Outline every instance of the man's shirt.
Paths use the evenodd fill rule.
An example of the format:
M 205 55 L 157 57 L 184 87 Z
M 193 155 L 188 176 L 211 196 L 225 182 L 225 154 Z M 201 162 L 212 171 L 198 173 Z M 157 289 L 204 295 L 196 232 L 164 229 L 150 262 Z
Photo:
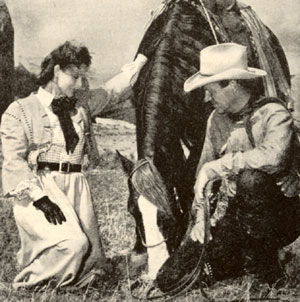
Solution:
M 254 112 L 251 118 L 252 131 L 255 143 L 255 147 L 253 148 L 246 131 L 245 126 L 243 121 L 235 121 L 231 119 L 226 115 L 221 115 L 215 110 L 211 115 L 208 121 L 205 142 L 197 170 L 197 175 L 203 165 L 207 162 L 211 162 L 209 166 L 209 174 L 214 178 L 222 178 L 227 186 L 227 191 L 229 195 L 235 195 L 235 177 L 242 171 L 248 169 L 256 169 L 271 174 L 277 174 L 284 170 L 288 159 L 291 142 L 292 132 L 292 119 L 290 114 L 282 105 L 273 103 L 268 103 Z

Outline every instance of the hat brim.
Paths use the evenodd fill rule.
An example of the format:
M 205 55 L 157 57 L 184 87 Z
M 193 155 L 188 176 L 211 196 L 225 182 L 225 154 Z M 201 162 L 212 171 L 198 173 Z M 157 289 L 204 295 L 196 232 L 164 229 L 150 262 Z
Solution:
M 203 86 L 211 83 L 220 81 L 225 80 L 251 79 L 252 79 L 265 76 L 268 74 L 263 70 L 259 69 L 250 67 L 249 66 L 247 70 L 239 69 L 230 69 L 218 74 L 209 76 L 201 74 L 201 72 L 198 72 L 186 80 L 184 84 L 184 90 L 185 92 L 189 92 L 197 88 L 203 87 Z

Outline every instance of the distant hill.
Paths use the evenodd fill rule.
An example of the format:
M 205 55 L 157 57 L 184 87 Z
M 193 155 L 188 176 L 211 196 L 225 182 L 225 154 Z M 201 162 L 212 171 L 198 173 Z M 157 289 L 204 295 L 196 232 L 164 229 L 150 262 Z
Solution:
M 36 91 L 38 87 L 36 84 L 36 75 L 28 70 L 24 65 L 20 64 L 15 68 L 15 79 L 13 87 L 14 93 L 15 98 L 23 98 L 28 96 L 31 92 Z
M 32 92 L 37 90 L 38 86 L 36 85 L 36 81 L 38 72 L 32 72 L 27 69 L 23 64 L 19 64 L 15 69 L 14 94 L 16 98 L 23 98 L 28 96 Z M 131 123 L 135 123 L 135 111 L 132 103 L 130 99 L 129 99 L 124 102 L 119 102 L 109 103 L 104 107 L 102 111 L 97 117 L 116 119 L 123 120 Z M 92 69 L 87 75 L 89 83 L 99 82 L 98 74 Z M 27 66 L 31 66 L 31 70 L 39 70 L 39 68 L 36 64 L 29 60 Z M 92 94 L 98 94 L 97 89 L 92 88 L 91 91 Z
M 27 66 L 31 67 L 31 70 L 35 70 L 35 73 L 28 70 L 23 64 L 19 64 L 15 69 L 15 74 L 14 93 L 17 98 L 22 98 L 28 96 L 31 92 L 37 90 L 37 85 L 35 84 L 37 73 L 38 75 L 39 66 L 34 62 L 38 59 L 33 60 L 30 57 L 27 62 Z M 110 103 L 104 107 L 102 111 L 98 117 L 105 118 L 117 119 L 126 121 L 135 124 L 135 110 L 133 104 L 130 99 L 124 102 L 120 102 Z M 300 74 L 292 75 L 292 88 L 291 95 L 294 100 L 300 102 Z M 100 75 L 93 69 L 88 73 L 88 78 L 91 88 L 92 86 L 91 93 L 97 94 L 97 89 L 93 88 L 92 82 L 95 88 L 95 83 L 100 81 Z

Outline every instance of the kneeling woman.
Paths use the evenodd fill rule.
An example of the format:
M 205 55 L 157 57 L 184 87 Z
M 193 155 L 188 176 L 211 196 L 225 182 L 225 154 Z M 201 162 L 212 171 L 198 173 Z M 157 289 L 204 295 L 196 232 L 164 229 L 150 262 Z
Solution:
M 38 91 L 25 98 L 13 102 L 2 116 L 1 132 L 4 161 L 3 166 L 3 189 L 6 196 L 14 197 L 14 214 L 21 241 L 21 248 L 18 254 L 18 261 L 23 269 L 14 279 L 14 288 L 29 287 L 51 281 L 57 286 L 62 286 L 70 284 L 81 284 L 90 276 L 93 269 L 107 267 L 107 262 L 101 244 L 89 186 L 85 177 L 81 170 L 81 166 L 85 153 L 91 149 L 90 136 L 90 126 L 86 111 L 81 107 L 73 96 L 76 84 L 85 73 L 91 62 L 91 57 L 87 48 L 81 45 L 69 42 L 65 42 L 44 59 L 39 80 L 41 86 Z

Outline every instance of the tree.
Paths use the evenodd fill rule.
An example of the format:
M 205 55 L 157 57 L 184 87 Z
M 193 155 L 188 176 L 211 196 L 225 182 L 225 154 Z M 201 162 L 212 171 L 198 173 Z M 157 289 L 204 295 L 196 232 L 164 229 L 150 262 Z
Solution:
M 3 113 L 11 102 L 14 100 L 13 88 L 14 78 L 14 31 L 11 18 L 7 7 L 4 0 L 0 0 L 0 118 Z

